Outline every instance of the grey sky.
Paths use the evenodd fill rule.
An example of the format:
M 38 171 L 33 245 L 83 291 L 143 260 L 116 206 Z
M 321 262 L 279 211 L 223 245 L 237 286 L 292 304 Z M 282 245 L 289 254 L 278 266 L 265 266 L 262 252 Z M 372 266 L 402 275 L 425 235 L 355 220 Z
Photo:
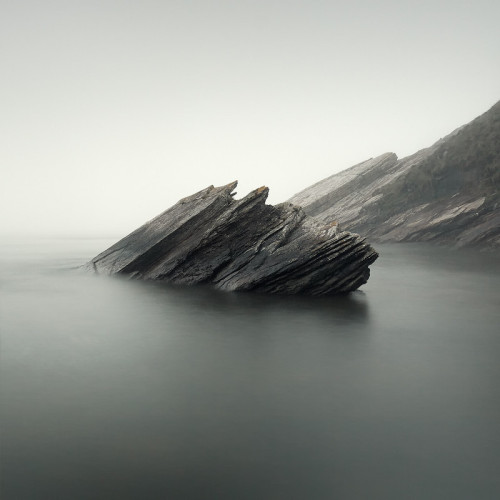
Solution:
M 428 145 L 483 112 L 500 99 L 500 37 L 497 24 L 500 17 L 500 3 L 491 0 L 459 1 L 251 1 L 117 1 L 43 1 L 3 0 L 0 19 L 1 55 L 1 232 L 32 232 L 122 235 L 194 191 L 239 179 L 238 195 L 265 184 L 271 188 L 270 202 L 279 202 L 328 175 L 386 151 L 395 151 L 400 158 Z

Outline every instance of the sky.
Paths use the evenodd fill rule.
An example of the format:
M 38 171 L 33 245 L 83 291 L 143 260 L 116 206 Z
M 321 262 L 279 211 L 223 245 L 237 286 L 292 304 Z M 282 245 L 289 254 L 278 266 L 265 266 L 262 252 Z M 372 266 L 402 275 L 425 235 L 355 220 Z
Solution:
M 98 0 L 2 0 L 0 20 L 0 135 L 0 234 L 50 234 L 123 236 L 186 196 L 213 184 L 217 186 L 239 179 L 238 198 L 263 185 L 270 187 L 269 203 L 278 203 L 321 179 L 367 159 L 392 150 L 401 158 L 425 147 L 486 111 L 500 99 L 500 3 L 492 0 L 395 1 L 245 0 Z

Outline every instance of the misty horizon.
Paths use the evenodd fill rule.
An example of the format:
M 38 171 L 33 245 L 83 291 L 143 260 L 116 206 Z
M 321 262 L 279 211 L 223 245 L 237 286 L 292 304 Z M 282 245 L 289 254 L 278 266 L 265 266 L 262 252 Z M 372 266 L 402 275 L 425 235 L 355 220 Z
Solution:
M 0 84 L 4 95 L 1 202 L 0 234 L 124 234 L 176 203 L 179 199 L 210 185 L 224 185 L 238 178 L 238 198 L 263 184 L 270 188 L 269 203 L 282 202 L 314 182 L 390 150 L 402 158 L 430 145 L 486 111 L 499 99 L 500 71 L 497 62 L 500 45 L 496 27 L 500 6 L 485 1 L 458 5 L 454 3 L 339 2 L 314 5 L 301 1 L 182 3 L 148 1 L 137 4 L 109 1 L 98 5 L 57 1 L 44 4 L 27 0 L 6 5 L 1 21 L 4 76 Z

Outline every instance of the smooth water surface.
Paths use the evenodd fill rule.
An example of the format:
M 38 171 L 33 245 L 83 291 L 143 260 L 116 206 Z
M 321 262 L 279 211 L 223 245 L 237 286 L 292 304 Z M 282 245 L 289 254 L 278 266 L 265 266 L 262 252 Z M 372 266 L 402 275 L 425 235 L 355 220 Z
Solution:
M 326 298 L 278 297 L 237 293 L 220 293 L 204 288 L 186 288 L 81 274 L 74 269 L 114 242 L 102 239 L 48 239 L 17 241 L 3 240 L 0 254 L 1 412 L 0 492 L 2 500 L 159 499 L 500 499 L 500 261 L 497 255 L 412 245 L 382 246 L 369 283 L 351 296 Z

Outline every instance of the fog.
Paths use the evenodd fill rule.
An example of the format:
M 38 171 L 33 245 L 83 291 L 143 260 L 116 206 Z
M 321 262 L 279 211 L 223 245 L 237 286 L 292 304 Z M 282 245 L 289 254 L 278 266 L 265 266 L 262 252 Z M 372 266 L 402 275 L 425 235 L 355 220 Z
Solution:
M 85 234 L 123 235 L 185 196 L 205 187 L 239 180 L 238 196 L 262 185 L 270 186 L 270 203 L 280 202 L 324 177 L 386 151 L 395 151 L 400 158 L 428 145 L 487 110 L 498 100 L 500 40 L 496 24 L 500 14 L 500 5 L 493 2 L 412 1 L 408 2 L 205 1 L 21 1 L 4 3 L 0 23 L 2 62 L 1 164 L 0 203 L 0 233 Z

